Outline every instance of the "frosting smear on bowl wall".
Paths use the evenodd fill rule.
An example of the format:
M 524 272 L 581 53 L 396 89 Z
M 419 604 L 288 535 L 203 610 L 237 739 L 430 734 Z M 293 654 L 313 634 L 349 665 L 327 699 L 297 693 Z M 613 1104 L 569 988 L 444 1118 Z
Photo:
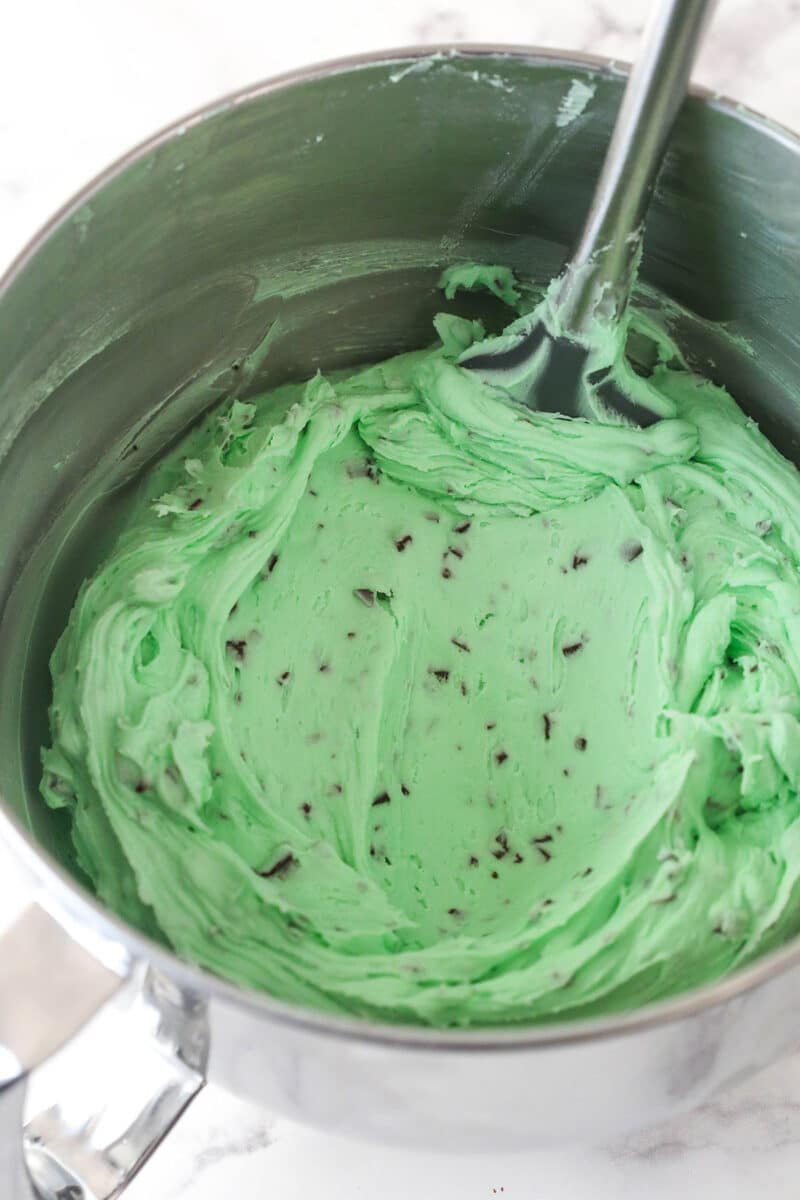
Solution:
M 627 1009 L 718 977 L 790 937 L 800 926 L 800 478 L 723 390 L 693 372 L 652 314 L 634 309 L 625 327 L 652 344 L 657 362 L 645 379 L 627 363 L 621 329 L 614 375 L 623 392 L 651 396 L 664 419 L 647 428 L 528 411 L 457 364 L 462 352 L 485 336 L 480 323 L 443 313 L 436 320 L 437 345 L 330 378 L 322 376 L 224 407 L 191 432 L 154 472 L 114 551 L 82 589 L 52 659 L 51 745 L 44 751 L 42 791 L 50 805 L 69 809 L 78 861 L 103 902 L 195 963 L 290 1002 L 382 1020 L 448 1026 L 491 1026 Z M 487 286 L 523 313 L 530 308 L 505 268 L 461 269 L 447 281 Z

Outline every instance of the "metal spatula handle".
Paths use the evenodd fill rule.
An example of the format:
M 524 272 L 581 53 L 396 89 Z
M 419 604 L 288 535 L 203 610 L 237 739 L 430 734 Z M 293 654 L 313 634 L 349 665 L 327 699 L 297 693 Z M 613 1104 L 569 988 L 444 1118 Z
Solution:
M 610 321 L 618 321 L 627 304 L 640 251 L 644 219 L 655 180 L 677 112 L 685 95 L 692 66 L 714 0 L 659 0 L 644 34 L 640 55 L 632 69 L 589 214 L 565 273 L 558 303 L 566 329 L 579 333 L 586 318 L 593 312 Z

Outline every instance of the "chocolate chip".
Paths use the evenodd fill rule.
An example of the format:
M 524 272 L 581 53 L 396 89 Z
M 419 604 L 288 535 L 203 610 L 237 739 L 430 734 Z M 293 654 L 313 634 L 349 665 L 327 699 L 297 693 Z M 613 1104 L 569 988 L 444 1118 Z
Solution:
M 429 667 L 428 673 L 434 675 L 438 682 L 443 683 L 449 680 L 450 674 L 449 669 Z
M 589 560 L 587 556 L 577 553 L 573 556 L 572 563 L 572 569 L 576 570 L 588 564 Z
M 587 741 L 586 737 L 582 736 L 577 736 L 574 743 L 576 749 L 581 752 L 586 750 L 587 746 Z
M 406 797 L 410 795 L 410 791 L 407 786 L 401 784 L 401 794 Z
M 495 870 L 494 869 L 491 873 L 491 878 L 496 879 L 500 878 L 499 877 L 499 873 Z
M 267 564 L 267 574 L 271 574 L 274 570 L 277 564 L 279 557 L 277 553 L 272 553 L 269 557 Z
M 541 856 L 544 861 L 549 861 L 552 859 L 552 855 L 550 851 L 546 849 L 543 845 L 536 844 L 536 849 Z
M 373 800 L 371 806 L 375 807 L 390 803 L 391 802 L 391 798 L 388 792 L 384 791 Z
M 449 916 L 456 917 L 461 917 L 464 915 L 462 910 L 456 907 L 452 907 L 447 910 Z
M 356 636 L 357 636 L 355 631 L 348 631 L 346 635 L 347 639 L 351 640 L 356 638 Z
M 450 569 L 446 566 L 442 568 L 441 574 L 443 578 L 448 579 L 452 578 L 452 573 Z
M 204 502 L 203 499 L 198 497 L 188 506 L 188 511 L 194 511 L 203 505 Z
M 470 855 L 468 861 L 468 866 L 473 867 L 479 865 L 479 859 L 474 855 Z
M 395 541 L 395 546 L 398 552 L 403 552 L 413 541 L 412 535 L 406 534 Z
M 434 523 L 440 523 L 440 516 L 435 513 L 424 513 L 424 519 Z
M 227 653 L 239 662 L 244 662 L 246 654 L 247 643 L 245 639 L 235 640 L 231 639 L 226 641 L 225 646 Z
M 496 721 L 492 721 L 485 724 L 485 730 L 490 731 L 496 728 Z
M 495 755 L 495 760 L 498 765 L 502 765 L 509 757 L 508 753 L 504 750 L 499 750 Z
M 353 589 L 354 596 L 360 600 L 365 606 L 370 607 L 374 606 L 375 600 L 375 594 L 374 590 L 362 587 Z
M 300 810 L 306 818 L 310 817 L 312 810 L 312 805 L 307 801 L 300 804 Z
M 545 740 L 550 740 L 552 729 L 554 723 L 552 717 L 546 713 L 543 716 L 543 723 Z
M 319 667 L 319 673 L 326 673 L 330 671 L 330 667 L 327 662 L 323 662 Z
M 280 686 L 284 686 L 290 677 L 290 671 L 286 670 L 277 678 L 277 681 Z
M 450 639 L 453 645 L 454 645 L 463 652 L 469 653 L 470 649 L 469 645 L 464 641 L 458 638 L 454 637 Z
M 299 865 L 298 861 L 290 851 L 280 859 L 271 867 L 265 870 L 256 870 L 256 874 L 265 879 L 277 877 L 278 878 L 285 878 L 292 868 Z
M 643 544 L 637 540 L 628 540 L 621 546 L 621 554 L 624 560 L 629 563 L 637 559 L 643 552 Z
M 567 644 L 562 647 L 562 652 L 565 657 L 574 655 L 584 647 L 584 641 L 578 641 L 578 642 Z
M 462 551 L 456 547 L 450 546 L 449 545 L 447 553 L 451 554 L 459 559 L 463 559 L 464 555 Z
M 460 524 L 454 528 L 454 532 L 460 534 L 464 534 L 468 532 L 471 527 L 471 521 L 465 521 Z
M 134 791 L 138 794 L 142 794 L 150 790 L 150 784 L 144 780 L 140 780 L 135 784 Z

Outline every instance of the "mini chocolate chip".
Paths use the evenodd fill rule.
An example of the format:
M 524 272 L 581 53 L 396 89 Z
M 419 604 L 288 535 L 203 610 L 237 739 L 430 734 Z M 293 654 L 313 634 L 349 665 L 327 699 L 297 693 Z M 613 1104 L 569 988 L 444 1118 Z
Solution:
M 539 853 L 545 862 L 552 860 L 552 856 L 551 852 L 541 845 L 537 844 L 536 849 Z
M 386 804 L 391 803 L 391 798 L 388 792 L 384 791 L 373 800 L 371 806 L 375 807 Z
M 450 672 L 448 669 L 430 667 L 427 673 L 434 675 L 438 682 L 443 683 L 449 680 Z
M 412 535 L 406 534 L 395 541 L 395 546 L 398 552 L 403 552 L 413 541 Z
M 150 790 L 150 784 L 144 780 L 140 780 L 135 784 L 134 791 L 138 794 L 142 794 Z
M 544 735 L 546 740 L 550 740 L 553 724 L 554 724 L 553 719 L 549 714 L 545 713 L 543 716 Z
M 203 505 L 204 502 L 203 499 L 198 497 L 188 506 L 188 511 L 194 511 Z
M 468 865 L 473 868 L 479 864 L 479 859 L 474 855 L 470 855 L 468 861 Z
M 504 750 L 499 750 L 495 755 L 495 760 L 498 765 L 502 765 L 509 757 L 508 753 Z
M 247 535 L 249 539 L 255 539 L 258 535 L 258 531 L 254 530 L 249 530 Z
M 624 561 L 630 563 L 637 559 L 643 552 L 643 544 L 637 540 L 628 540 L 622 545 L 621 552 Z
M 589 560 L 587 556 L 577 553 L 573 556 L 572 563 L 572 569 L 576 570 L 588 564 Z
M 499 877 L 499 873 L 495 870 L 494 869 L 491 873 L 491 878 L 496 879 L 500 878 Z
M 290 677 L 290 671 L 286 670 L 277 678 L 277 681 L 280 686 L 284 686 Z
M 307 819 L 309 817 L 312 811 L 312 805 L 307 801 L 300 804 L 300 809 L 303 814 Z
M 403 785 L 401 785 L 401 794 L 404 796 L 408 796 L 410 795 L 410 791 L 407 786 Z
M 463 559 L 464 555 L 462 551 L 457 547 L 449 546 L 447 552 L 453 555 L 459 559 Z
M 454 645 L 463 652 L 469 653 L 470 649 L 469 645 L 464 641 L 458 638 L 454 637 L 450 639 L 453 645 Z
M 577 736 L 574 743 L 576 749 L 579 751 L 585 751 L 587 747 L 587 741 L 586 737 L 582 736 Z
M 327 662 L 323 662 L 319 667 L 319 673 L 326 673 L 330 671 L 330 667 Z
M 290 851 L 280 859 L 271 867 L 265 870 L 256 870 L 256 874 L 265 879 L 276 877 L 281 878 L 285 878 L 292 868 L 299 865 L 298 861 Z
M 454 532 L 460 534 L 464 534 L 468 532 L 471 527 L 471 521 L 465 521 L 460 524 L 454 528 Z
M 523 856 L 519 852 L 515 852 L 513 862 L 516 864 L 521 864 L 524 860 Z
M 442 569 L 441 574 L 443 578 L 448 579 L 452 578 L 452 573 L 450 569 L 446 566 Z
M 374 590 L 362 587 L 353 589 L 354 596 L 360 600 L 365 606 L 370 607 L 374 606 L 375 600 L 375 594 Z
M 447 910 L 449 916 L 458 917 L 463 917 L 463 911 L 456 907 L 452 907 Z
M 460 684 L 460 691 L 462 696 L 466 696 L 468 693 L 468 688 L 466 683 L 462 680 Z
M 277 564 L 279 557 L 277 553 L 272 553 L 269 557 L 267 564 L 267 574 L 271 574 L 274 570 Z
M 584 641 L 578 641 L 578 642 L 567 644 L 562 647 L 562 652 L 565 657 L 574 655 L 584 647 Z
M 355 639 L 357 635 L 355 631 L 348 631 L 346 637 L 350 640 Z
M 490 731 L 496 728 L 496 721 L 490 721 L 485 724 L 485 730 Z
M 244 639 L 236 640 L 230 639 L 226 641 L 225 646 L 227 653 L 238 661 L 243 663 L 246 655 L 247 641 Z
M 535 845 L 550 843 L 553 841 L 553 834 L 547 834 L 532 838 L 532 844 Z

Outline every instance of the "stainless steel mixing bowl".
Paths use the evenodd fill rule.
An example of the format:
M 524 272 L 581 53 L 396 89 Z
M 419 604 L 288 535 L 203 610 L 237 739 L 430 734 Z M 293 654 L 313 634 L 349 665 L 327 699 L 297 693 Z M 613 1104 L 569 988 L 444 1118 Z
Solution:
M 585 211 L 623 85 L 609 64 L 528 50 L 403 51 L 313 68 L 226 99 L 164 132 L 114 166 L 63 210 L 9 270 L 0 295 L 0 837 L 29 872 L 37 897 L 0 944 L 0 1174 L 3 1197 L 30 1200 L 20 1136 L 25 1076 L 64 1044 L 48 1101 L 27 1126 L 28 1161 L 45 1195 L 107 1196 L 124 1182 L 206 1078 L 302 1120 L 352 1134 L 437 1146 L 511 1148 L 569 1138 L 598 1140 L 685 1109 L 785 1052 L 800 1035 L 800 946 L 795 943 L 720 983 L 626 1015 L 562 1026 L 446 1033 L 331 1018 L 231 986 L 180 961 L 99 907 L 70 868 L 68 831 L 37 799 L 39 745 L 46 739 L 47 659 L 81 579 L 108 546 L 141 470 L 205 407 L 221 398 L 429 342 L 441 266 L 463 258 L 503 262 L 543 281 L 557 269 Z M 786 455 L 799 456 L 800 347 L 797 299 L 800 276 L 800 146 L 794 136 L 729 103 L 697 95 L 685 105 L 649 217 L 642 276 L 698 317 L 673 316 L 678 335 L 705 371 L 726 383 Z M 563 105 L 574 78 L 594 89 L 582 115 Z

